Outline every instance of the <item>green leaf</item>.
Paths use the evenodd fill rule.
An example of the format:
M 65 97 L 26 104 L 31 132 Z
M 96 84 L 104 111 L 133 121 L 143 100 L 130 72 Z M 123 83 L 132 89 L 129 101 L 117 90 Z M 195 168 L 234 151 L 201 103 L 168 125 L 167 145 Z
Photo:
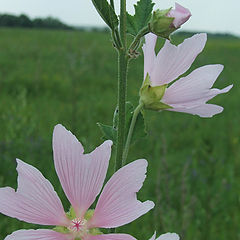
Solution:
M 99 14 L 108 26 L 113 30 L 117 28 L 119 23 L 118 18 L 114 10 L 111 5 L 106 1 L 108 0 L 92 0 L 93 3 L 95 7 Z
M 133 16 L 128 13 L 127 14 L 127 32 L 132 35 L 135 36 L 137 35 L 140 30 L 147 26 L 151 18 L 152 14 L 151 14 L 153 9 L 154 3 L 151 1 L 153 0 L 139 0 L 135 6 L 134 4 L 135 11 L 135 15 Z
M 105 125 L 101 123 L 97 123 L 97 124 L 99 127 L 103 135 L 102 138 L 105 140 L 112 140 L 114 144 L 116 142 L 117 132 L 117 131 L 113 126 Z

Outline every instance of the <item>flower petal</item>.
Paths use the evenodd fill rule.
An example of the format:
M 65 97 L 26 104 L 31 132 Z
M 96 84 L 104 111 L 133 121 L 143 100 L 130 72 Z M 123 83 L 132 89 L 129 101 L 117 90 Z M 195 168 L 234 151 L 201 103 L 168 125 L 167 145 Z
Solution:
M 156 240 L 179 240 L 180 239 L 178 235 L 175 233 L 165 233 L 167 234 L 163 234 L 159 236 Z
M 149 240 L 155 240 L 156 238 L 156 230 L 153 235 Z
M 105 186 L 100 196 L 92 218 L 89 222 L 89 227 L 96 227 L 111 228 L 118 227 L 131 222 L 142 215 L 146 213 L 154 207 L 154 203 L 150 201 L 141 202 L 137 200 L 136 194 L 142 186 L 146 176 L 147 160 L 137 160 L 123 167 L 114 174 Z
M 85 240 L 136 240 L 135 238 L 130 235 L 126 234 L 104 234 L 102 235 L 97 235 L 93 236 L 92 234 L 90 237 L 90 235 L 86 238 L 82 239 Z
M 102 187 L 106 174 L 111 153 L 111 149 L 112 141 L 105 141 L 102 145 L 97 148 L 90 154 L 83 154 L 83 148 L 81 144 L 73 134 L 65 129 L 62 125 L 57 125 L 54 130 L 53 137 L 53 145 L 55 168 L 65 193 L 75 210 L 78 217 L 83 216 L 87 209 L 91 206 Z
M 177 3 L 175 3 L 175 9 L 171 9 L 169 13 L 168 12 L 167 16 L 172 17 L 174 17 L 173 24 L 175 28 L 177 28 L 181 27 L 181 25 L 185 23 L 191 16 L 191 11 L 190 13 L 189 9 L 185 8 L 179 4 Z
M 178 78 L 181 75 L 188 70 L 197 56 L 203 49 L 205 45 L 208 36 L 204 33 L 200 34 L 196 34 L 192 37 L 187 39 L 182 43 L 177 46 L 171 44 L 167 39 L 164 46 L 158 54 L 154 64 L 154 67 L 150 75 L 151 83 L 152 81 L 152 86 L 156 86 L 160 85 L 167 84 Z
M 22 220 L 26 222 L 45 225 L 64 225 L 68 223 L 62 204 L 51 184 L 37 169 L 30 165 L 25 163 L 20 160 L 17 160 L 18 166 L 17 165 L 18 177 L 18 188 L 16 193 L 14 189 L 8 187 L 4 188 L 0 188 L 0 212 L 8 216 Z
M 154 64 L 154 63 L 156 56 L 155 51 L 155 47 L 157 39 L 157 36 L 154 34 L 150 33 L 146 35 L 145 36 L 145 44 L 143 44 L 143 47 L 142 47 L 144 55 L 144 78 L 145 80 L 146 76 L 148 72 L 150 76 L 151 75 Z
M 221 90 L 217 89 L 210 89 L 223 69 L 222 65 L 216 64 L 218 65 L 207 65 L 199 68 L 195 70 L 187 76 L 180 79 L 173 83 L 170 87 L 166 89 L 165 93 L 161 101 L 171 106 L 175 104 L 186 105 L 192 104 L 190 106 L 194 106 L 200 105 L 204 103 L 219 94 L 228 92 L 232 88 L 233 84 Z
M 70 235 L 63 234 L 50 230 L 38 229 L 40 230 L 21 230 L 14 232 L 6 237 L 5 240 L 72 240 L 75 238 L 68 236 Z
M 211 104 L 201 104 L 203 105 L 192 107 L 186 107 L 176 106 L 172 109 L 167 109 L 165 110 L 179 112 L 189 113 L 195 115 L 199 115 L 197 116 L 208 118 L 220 113 L 223 111 L 223 107 L 217 105 Z

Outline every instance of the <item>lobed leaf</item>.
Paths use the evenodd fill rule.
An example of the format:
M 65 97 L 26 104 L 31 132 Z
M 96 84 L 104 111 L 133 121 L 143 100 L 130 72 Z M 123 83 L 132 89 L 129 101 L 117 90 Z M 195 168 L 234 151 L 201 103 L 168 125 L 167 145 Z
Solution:
M 135 15 L 133 16 L 128 13 L 127 14 L 127 32 L 132 35 L 135 36 L 136 36 L 141 29 L 147 26 L 151 18 L 154 4 L 152 1 L 153 0 L 139 0 L 135 6 L 134 4 L 135 11 Z

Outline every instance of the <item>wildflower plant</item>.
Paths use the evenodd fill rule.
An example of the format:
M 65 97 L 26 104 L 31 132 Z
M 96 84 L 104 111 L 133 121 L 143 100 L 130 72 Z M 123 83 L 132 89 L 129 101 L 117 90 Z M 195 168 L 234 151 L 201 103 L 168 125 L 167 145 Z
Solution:
M 153 10 L 154 5 L 151 0 L 139 0 L 135 6 L 135 15 L 130 15 L 126 10 L 126 0 L 120 0 L 120 16 L 116 13 L 114 0 L 92 0 L 94 6 L 111 31 L 113 45 L 118 53 L 118 102 L 113 119 L 113 127 L 99 123 L 100 128 L 106 141 L 89 154 L 84 154 L 83 147 L 73 134 L 68 131 L 60 124 L 55 127 L 53 135 L 53 148 L 55 168 L 63 189 L 70 203 L 70 208 L 66 212 L 61 202 L 51 183 L 34 167 L 17 159 L 18 187 L 16 191 L 9 187 L 0 187 L 0 213 L 30 223 L 51 226 L 51 229 L 25 230 L 18 230 L 7 236 L 5 240 L 32 240 L 36 239 L 55 240 L 132 240 L 136 239 L 128 234 L 117 233 L 116 228 L 129 223 L 145 214 L 154 207 L 154 203 L 150 201 L 140 202 L 135 194 L 141 189 L 146 176 L 147 161 L 143 159 L 133 161 L 127 164 L 128 153 L 134 132 L 144 132 L 144 124 L 143 111 L 148 110 L 160 111 L 164 110 L 188 113 L 197 115 L 201 117 L 210 117 L 223 111 L 223 107 L 206 103 L 218 94 L 229 92 L 231 85 L 221 90 L 212 87 L 217 78 L 223 69 L 222 65 L 217 64 L 204 66 L 192 71 L 189 75 L 181 77 L 190 67 L 195 59 L 205 46 L 207 38 L 206 34 L 197 34 L 175 47 L 171 42 L 171 33 L 180 28 L 191 16 L 191 12 L 186 8 L 176 3 L 175 8 Z M 142 46 L 144 56 L 144 76 L 139 93 L 139 105 L 134 109 L 132 104 L 126 101 L 128 63 L 140 55 L 139 49 Z M 102 189 L 106 175 L 111 154 L 112 143 L 116 149 L 115 166 L 115 172 Z M 149 240 L 179 240 L 179 236 L 174 233 L 166 233 L 156 238 L 156 232 Z M 155 49 L 158 36 L 166 40 L 165 44 L 156 56 Z M 91 207 L 99 194 L 96 207 Z M 128 45 L 127 34 L 132 41 Z M 101 229 L 112 229 L 109 233 Z M 141 45 L 145 38 L 145 44 Z

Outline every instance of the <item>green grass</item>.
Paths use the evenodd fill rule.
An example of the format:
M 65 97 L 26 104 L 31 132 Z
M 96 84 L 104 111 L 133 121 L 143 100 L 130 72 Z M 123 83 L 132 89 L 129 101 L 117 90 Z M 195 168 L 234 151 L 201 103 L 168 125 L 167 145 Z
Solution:
M 102 142 L 96 122 L 110 124 L 116 104 L 117 78 L 117 53 L 111 46 L 110 36 L 105 33 L 95 33 L 64 31 L 8 29 L 0 29 L 0 164 L 0 186 L 9 186 L 16 187 L 15 157 L 19 158 L 37 167 L 52 183 L 59 194 L 67 211 L 69 206 L 61 188 L 53 166 L 51 143 L 53 127 L 58 123 L 62 123 L 76 135 L 83 144 L 88 153 Z M 138 239 L 149 239 L 156 228 L 158 234 L 170 231 L 178 232 L 184 240 L 221 240 L 240 239 L 239 223 L 240 219 L 240 125 L 239 97 L 240 95 L 239 78 L 240 39 L 209 39 L 205 50 L 197 59 L 190 70 L 206 64 L 219 63 L 225 64 L 225 69 L 215 84 L 216 87 L 223 87 L 233 83 L 234 87 L 229 94 L 219 96 L 210 102 L 221 105 L 225 108 L 224 112 L 210 119 L 202 119 L 196 116 L 169 112 L 145 112 L 148 129 L 148 137 L 140 140 L 130 149 L 129 161 L 145 157 L 149 163 L 147 180 L 138 196 L 141 200 L 152 199 L 156 204 L 155 209 L 132 223 L 118 230 L 130 233 Z M 129 66 L 128 99 L 136 105 L 138 101 L 138 91 L 143 79 L 143 59 L 141 55 L 136 61 L 132 61 Z M 18 229 L 39 228 L 2 215 L 0 215 L 0 239 Z

